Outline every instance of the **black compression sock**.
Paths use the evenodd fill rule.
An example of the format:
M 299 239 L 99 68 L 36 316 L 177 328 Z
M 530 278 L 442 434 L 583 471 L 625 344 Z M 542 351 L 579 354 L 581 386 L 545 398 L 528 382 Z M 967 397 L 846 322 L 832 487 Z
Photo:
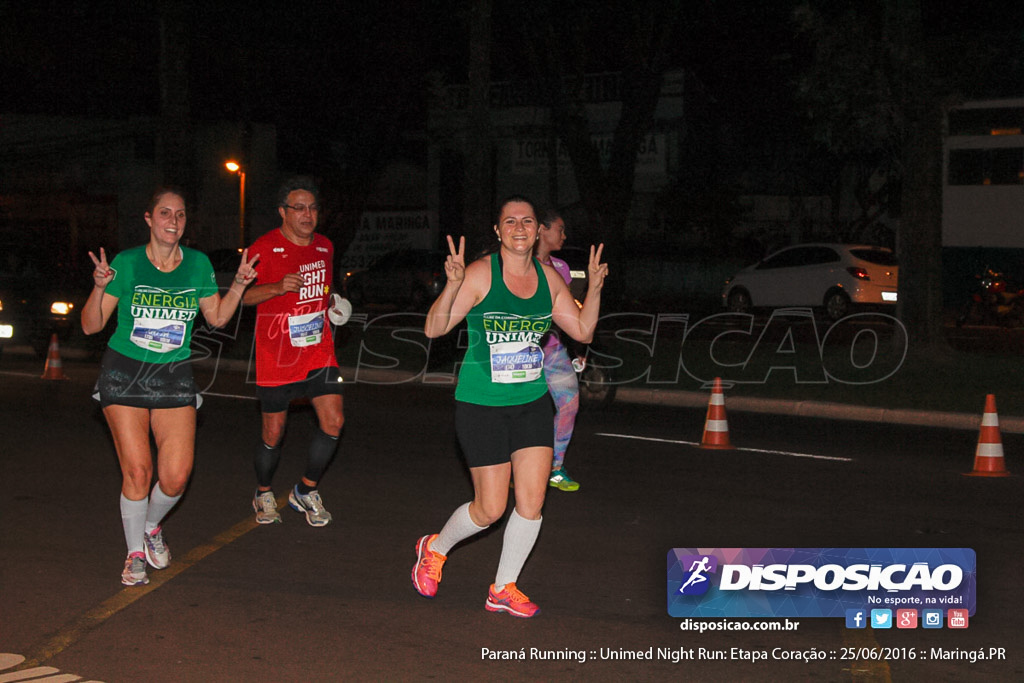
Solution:
M 331 461 L 334 455 L 338 442 L 338 437 L 332 437 L 318 428 L 310 443 L 306 471 L 304 475 L 305 479 L 309 481 L 319 482 Z
M 280 458 L 280 446 L 271 447 L 261 442 L 257 448 L 254 460 L 255 469 L 258 486 L 268 488 L 272 485 L 273 476 L 278 466 Z

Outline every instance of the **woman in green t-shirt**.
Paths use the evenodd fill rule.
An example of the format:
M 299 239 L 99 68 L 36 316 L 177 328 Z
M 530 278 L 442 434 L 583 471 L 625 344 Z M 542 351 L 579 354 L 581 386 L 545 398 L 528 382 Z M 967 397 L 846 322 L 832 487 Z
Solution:
M 522 197 L 511 197 L 501 204 L 495 229 L 500 250 L 465 266 L 465 238 L 460 238 L 458 249 L 449 235 L 449 254 L 445 266 L 447 284 L 428 312 L 424 331 L 429 338 L 442 336 L 466 319 L 469 343 L 460 371 L 456 395 L 456 432 L 471 473 L 475 498 L 457 509 L 439 533 L 423 536 L 416 545 L 417 562 L 412 571 L 413 586 L 424 597 L 435 597 L 448 550 L 502 518 L 507 507 L 510 479 L 515 479 L 515 507 L 507 523 L 497 573 L 485 603 L 486 610 L 532 618 L 540 609 L 516 587 L 516 581 L 540 531 L 542 507 L 551 471 L 553 435 L 552 425 L 553 409 L 544 376 L 541 340 L 553 323 L 571 337 L 587 344 L 592 338 L 599 314 L 601 289 L 609 268 L 600 262 L 603 246 L 591 247 L 588 294 L 581 310 L 555 268 L 541 264 L 532 254 L 539 230 L 533 203 Z
M 250 259 L 244 250 L 231 288 L 221 298 L 209 259 L 202 253 L 179 245 L 186 222 L 185 196 L 178 190 L 163 187 L 154 194 L 144 217 L 151 231 L 147 244 L 120 252 L 109 265 L 103 248 L 98 257 L 92 252 L 94 287 L 82 311 L 82 329 L 87 334 L 99 333 L 117 308 L 117 326 L 110 339 L 97 382 L 97 394 L 113 438 L 123 476 L 120 507 L 128 553 L 121 576 L 123 585 L 147 584 L 146 563 L 160 570 L 168 565 L 171 556 L 162 535 L 161 521 L 177 502 L 186 488 L 193 464 L 196 411 L 199 402 L 189 361 L 192 329 L 199 312 L 210 326 L 221 327 L 233 317 L 246 286 L 254 280 L 257 255 Z M 153 477 L 150 429 L 157 445 L 157 482 L 150 487 Z

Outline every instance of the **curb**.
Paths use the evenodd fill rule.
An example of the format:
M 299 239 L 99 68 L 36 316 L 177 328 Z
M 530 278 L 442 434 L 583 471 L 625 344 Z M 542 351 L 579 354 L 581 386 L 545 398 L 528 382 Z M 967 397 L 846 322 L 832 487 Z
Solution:
M 815 401 L 801 401 L 748 397 L 730 397 L 726 395 L 727 410 L 733 411 L 890 424 L 972 430 L 980 429 L 982 415 L 978 414 L 909 409 L 894 409 Z M 619 385 L 614 401 L 634 404 L 692 408 L 702 408 L 708 406 L 709 392 L 633 388 Z M 430 386 L 454 389 L 455 383 L 440 378 L 436 381 L 425 380 L 423 374 L 415 374 L 405 371 L 387 369 L 343 366 L 341 370 L 344 381 L 384 385 L 417 382 Z M 1000 417 L 999 428 L 1002 433 L 1024 434 L 1024 417 Z M 244 372 L 248 369 L 248 361 L 220 360 L 221 367 Z
M 909 409 L 894 409 L 825 402 L 726 396 L 727 408 L 734 411 L 878 423 L 974 430 L 980 429 L 982 415 L 978 414 Z M 649 389 L 619 386 L 613 402 L 691 408 L 702 408 L 708 406 L 709 392 Z M 456 383 L 447 381 L 425 381 L 422 374 L 393 370 L 343 367 L 342 374 L 346 381 L 375 384 L 400 384 L 416 381 L 441 388 L 454 389 Z M 1002 433 L 1024 434 L 1024 417 L 1000 417 L 999 424 Z
M 727 396 L 727 406 L 730 411 L 749 412 L 892 424 L 976 430 L 980 428 L 982 414 L 962 413 L 909 409 L 893 409 L 824 402 Z M 696 408 L 708 405 L 709 394 L 700 392 L 653 390 L 619 387 L 614 400 L 642 404 Z M 1020 434 L 1024 432 L 1024 417 L 1005 417 L 998 420 L 1001 432 Z
M 726 396 L 728 410 L 734 411 L 890 424 L 973 430 L 980 428 L 982 414 L 949 412 L 909 409 L 895 409 L 824 402 Z M 708 405 L 710 392 L 703 392 L 638 388 L 618 386 L 614 402 L 689 408 L 702 408 Z M 407 383 L 417 381 L 425 385 L 454 389 L 455 383 L 439 376 L 435 381 L 424 380 L 423 375 L 392 369 L 343 366 L 340 370 L 346 382 L 386 385 Z M 210 359 L 196 362 L 197 367 L 219 367 L 230 371 L 247 372 L 250 361 L 227 359 Z M 1000 431 L 1004 433 L 1024 434 L 1024 417 L 1002 416 L 998 419 Z

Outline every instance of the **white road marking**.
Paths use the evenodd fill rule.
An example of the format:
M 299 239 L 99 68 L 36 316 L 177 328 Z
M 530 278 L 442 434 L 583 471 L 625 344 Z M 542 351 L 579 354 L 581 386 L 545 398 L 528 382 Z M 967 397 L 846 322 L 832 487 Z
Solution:
M 778 450 L 736 447 L 732 450 L 760 453 L 782 455 L 790 457 L 804 458 L 833 461 L 842 462 L 854 462 L 852 458 L 837 457 L 791 452 Z M 700 447 L 700 442 L 694 442 L 679 440 L 674 440 L 623 434 L 605 433 L 597 433 L 596 435 L 601 436 L 676 444 Z
M 200 393 L 204 396 L 208 396 L 239 399 L 248 400 L 258 400 L 258 398 L 254 396 L 243 395 L 227 394 L 220 393 L 214 392 L 205 391 Z
M 257 401 L 258 399 L 256 396 L 219 393 L 215 392 L 204 391 L 200 393 L 204 396 L 208 396 L 228 398 Z M 40 376 L 34 373 L 7 371 L 0 371 L 0 375 L 14 376 L 34 378 L 38 378 Z

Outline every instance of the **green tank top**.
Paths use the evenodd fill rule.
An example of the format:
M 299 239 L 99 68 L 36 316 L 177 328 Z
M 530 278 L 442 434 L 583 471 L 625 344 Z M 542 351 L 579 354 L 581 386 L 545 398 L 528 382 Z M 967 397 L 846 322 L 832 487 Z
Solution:
M 540 341 L 551 325 L 552 311 L 551 293 L 540 263 L 533 259 L 539 281 L 536 291 L 529 299 L 520 298 L 510 292 L 504 283 L 499 253 L 490 255 L 491 265 L 491 286 L 485 298 L 468 313 L 466 318 L 469 344 L 461 366 L 455 396 L 456 400 L 487 406 L 505 406 L 526 404 L 543 396 L 548 390 L 543 373 L 543 353 Z
M 218 290 L 213 269 L 208 257 L 201 252 L 181 247 L 182 261 L 175 270 L 166 273 L 157 270 L 148 259 L 143 245 L 123 251 L 116 256 L 110 264 L 116 275 L 104 291 L 118 298 L 116 328 L 109 341 L 109 347 L 128 357 L 144 362 L 157 363 L 184 361 L 191 356 L 190 342 L 195 319 L 199 314 L 199 299 L 217 294 Z

